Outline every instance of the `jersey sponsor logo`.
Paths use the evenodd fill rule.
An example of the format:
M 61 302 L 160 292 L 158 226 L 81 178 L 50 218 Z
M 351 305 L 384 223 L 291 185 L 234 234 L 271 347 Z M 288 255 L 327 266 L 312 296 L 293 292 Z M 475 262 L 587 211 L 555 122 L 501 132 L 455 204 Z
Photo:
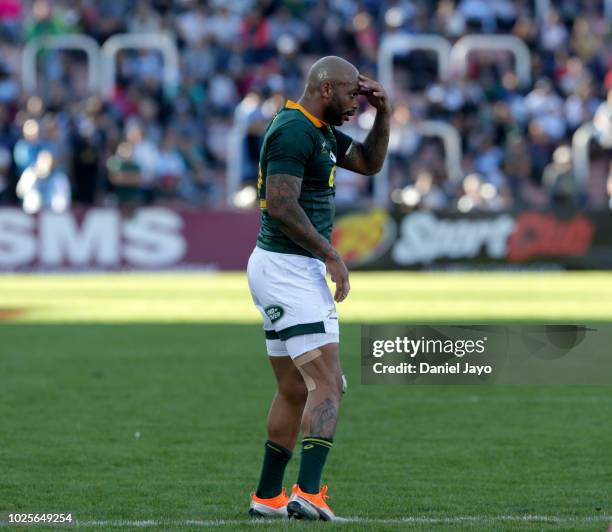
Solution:
M 332 236 L 332 242 L 347 265 L 355 267 L 368 264 L 385 254 L 389 249 L 395 239 L 397 231 L 395 222 L 385 210 L 377 209 L 367 213 L 351 214 L 342 217 L 336 222 Z
M 330 157 L 331 161 L 335 164 L 337 161 L 336 157 L 333 152 L 330 152 Z
M 335 180 L 336 171 L 337 167 L 334 165 L 331 170 L 329 176 L 328 181 L 328 185 L 330 188 L 334 186 Z
M 272 323 L 274 323 L 280 319 L 281 319 L 284 314 L 284 311 L 282 307 L 277 305 L 273 305 L 268 307 L 264 309 L 267 316 L 268 316 Z
M 261 168 L 261 162 L 259 162 L 258 167 L 257 191 L 258 197 L 260 200 L 260 209 L 266 209 L 267 207 L 266 199 L 262 197 L 263 179 L 263 174 Z

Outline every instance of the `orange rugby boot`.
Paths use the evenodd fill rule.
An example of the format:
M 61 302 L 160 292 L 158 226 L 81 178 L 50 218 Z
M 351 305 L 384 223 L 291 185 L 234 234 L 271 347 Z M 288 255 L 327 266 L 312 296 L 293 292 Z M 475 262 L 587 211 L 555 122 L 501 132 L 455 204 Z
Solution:
M 251 517 L 262 518 L 288 518 L 287 508 L 288 498 L 284 487 L 280 494 L 275 497 L 265 499 L 257 497 L 255 493 L 251 493 L 251 500 L 249 510 L 249 514 Z
M 292 494 L 287 505 L 287 511 L 290 518 L 312 520 L 335 521 L 343 521 L 343 519 L 336 517 L 325 501 L 327 497 L 328 485 L 323 486 L 318 494 L 310 494 L 302 491 L 296 483 L 292 490 Z

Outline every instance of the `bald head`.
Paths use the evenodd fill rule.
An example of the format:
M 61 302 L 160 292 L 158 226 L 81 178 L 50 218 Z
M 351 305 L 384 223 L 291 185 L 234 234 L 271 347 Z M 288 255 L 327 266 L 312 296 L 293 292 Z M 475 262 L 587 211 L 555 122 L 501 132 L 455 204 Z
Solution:
M 357 68 L 343 58 L 336 56 L 327 56 L 320 59 L 313 64 L 308 73 L 306 87 L 306 92 L 311 92 L 318 91 L 320 84 L 326 82 L 346 84 L 357 84 L 358 72 Z
M 347 61 L 337 56 L 328 56 L 320 59 L 313 64 L 308 73 L 305 89 L 300 101 L 314 115 L 329 124 L 340 125 L 354 115 L 358 106 L 359 86 L 359 73 L 356 67 Z

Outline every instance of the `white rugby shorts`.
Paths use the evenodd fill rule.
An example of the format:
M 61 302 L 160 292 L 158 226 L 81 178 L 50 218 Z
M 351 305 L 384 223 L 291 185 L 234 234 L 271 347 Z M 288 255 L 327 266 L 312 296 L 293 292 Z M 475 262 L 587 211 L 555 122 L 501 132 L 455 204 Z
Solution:
M 247 276 L 252 297 L 255 305 L 262 315 L 268 356 L 290 356 L 294 358 L 311 350 L 327 344 L 339 342 L 339 330 L 338 317 L 333 298 L 327 285 L 325 276 L 326 270 L 324 263 L 317 259 L 300 255 L 272 252 L 256 247 L 249 258 L 247 270 Z

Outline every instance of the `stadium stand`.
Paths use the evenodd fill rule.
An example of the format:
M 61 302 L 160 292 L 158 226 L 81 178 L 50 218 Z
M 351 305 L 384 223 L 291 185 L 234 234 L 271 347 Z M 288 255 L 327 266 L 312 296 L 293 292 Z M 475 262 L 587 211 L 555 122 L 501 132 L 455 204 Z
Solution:
M 377 77 L 380 44 L 399 35 L 421 36 L 435 34 L 452 46 L 468 35 L 513 35 L 526 44 L 530 57 L 529 82 L 526 86 L 515 72 L 513 58 L 507 51 L 479 50 L 469 55 L 464 76 L 453 69 L 441 79 L 435 54 L 423 49 L 395 56 L 393 66 L 394 124 L 388 164 L 388 200 L 408 208 L 482 210 L 553 206 L 608 208 L 612 181 L 612 8 L 607 0 L 568 1 L 446 0 L 435 2 L 412 0 L 285 0 L 180 0 L 50 1 L 0 0 L 0 204 L 20 204 L 30 213 L 42 208 L 61 210 L 73 205 L 132 205 L 160 203 L 214 207 L 229 200 L 242 207 L 254 204 L 253 184 L 260 139 L 265 125 L 286 97 L 298 98 L 304 72 L 315 58 L 333 53 L 347 58 L 369 76 Z M 54 49 L 45 38 L 77 34 L 98 46 L 101 60 L 115 38 L 128 33 L 137 44 L 114 50 L 114 73 L 102 62 L 91 71 L 83 49 Z M 339 170 L 336 180 L 339 204 L 370 204 L 375 189 L 372 179 Z M 178 72 L 171 72 L 171 57 L 145 42 L 153 33 L 176 44 Z M 348 132 L 358 137 L 369 128 L 373 114 L 365 107 Z M 33 56 L 34 73 L 28 70 L 25 51 L 35 49 Z M 439 121 L 452 126 L 440 134 Z M 453 152 L 447 149 L 455 137 L 459 139 Z M 586 185 L 580 173 L 588 171 Z

